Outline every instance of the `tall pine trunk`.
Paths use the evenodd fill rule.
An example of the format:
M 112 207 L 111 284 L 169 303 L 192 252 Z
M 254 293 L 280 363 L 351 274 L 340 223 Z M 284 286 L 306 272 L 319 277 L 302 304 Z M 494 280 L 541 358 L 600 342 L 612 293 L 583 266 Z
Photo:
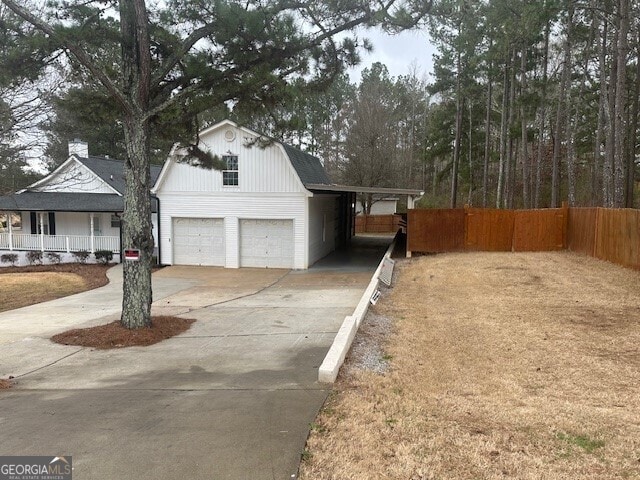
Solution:
M 485 140 L 483 166 L 483 198 L 482 202 L 483 208 L 487 208 L 488 196 L 489 161 L 491 152 L 490 144 L 491 142 L 491 118 L 492 108 L 493 86 L 491 75 L 492 64 L 490 63 L 488 75 L 487 98 L 486 108 L 485 129 Z M 492 42 L 490 46 L 491 49 Z
M 128 328 L 140 328 L 151 324 L 152 287 L 151 280 L 151 263 L 154 245 L 151 226 L 150 177 L 149 158 L 150 154 L 149 131 L 149 119 L 143 114 L 149 110 L 150 76 L 151 62 L 147 12 L 144 0 L 120 1 L 120 16 L 123 41 L 122 46 L 124 93 L 130 102 L 129 108 L 125 115 L 124 129 L 127 157 L 124 165 L 125 175 L 125 186 L 122 234 L 122 249 L 140 249 L 140 261 L 125 261 L 123 268 L 123 305 L 121 323 Z
M 499 164 L 498 179 L 496 193 L 496 208 L 503 208 L 504 187 L 505 177 L 506 152 L 507 132 L 508 125 L 507 121 L 510 107 L 508 102 L 509 88 L 509 84 L 510 54 L 507 54 L 506 62 L 504 66 L 503 85 L 501 108 L 501 119 L 499 144 Z
M 527 129 L 526 106 L 524 100 L 524 96 L 526 92 L 527 85 L 526 72 L 526 45 L 523 43 L 521 54 L 521 66 L 520 70 L 521 84 L 520 114 L 521 120 L 521 154 L 523 182 L 523 205 L 525 209 L 530 207 L 530 173 L 527 146 L 528 141 L 527 134 Z
M 615 113 L 616 91 L 618 72 L 618 63 L 613 59 L 611 63 L 611 67 L 610 76 L 608 84 L 609 86 L 607 94 L 607 129 L 605 165 L 603 171 L 603 184 L 604 206 L 611 207 L 615 207 L 615 167 L 616 145 L 616 130 L 618 127 Z M 619 32 L 619 28 L 616 28 L 613 39 L 611 43 L 613 50 L 617 49 Z
M 535 192 L 534 207 L 539 209 L 540 203 L 540 194 L 542 177 L 543 159 L 543 154 L 546 149 L 546 143 L 544 140 L 544 133 L 546 121 L 547 101 L 549 48 L 550 38 L 551 22 L 547 21 L 545 28 L 544 45 L 543 68 L 541 104 L 539 116 L 538 139 L 538 147 L 536 165 L 536 175 Z
M 637 140 L 638 126 L 640 110 L 640 29 L 637 34 L 636 55 L 636 69 L 635 82 L 633 96 L 634 100 L 631 115 L 629 135 L 629 151 L 627 157 L 627 178 L 625 198 L 626 199 L 625 206 L 628 208 L 633 208 L 635 203 L 634 200 L 635 174 L 635 161 L 638 149 Z
M 463 113 L 461 79 L 461 54 L 458 50 L 456 60 L 457 77 L 456 82 L 456 111 L 455 134 L 452 171 L 451 192 L 451 198 L 450 202 L 451 208 L 456 208 L 457 204 L 458 184 L 458 175 L 461 150 L 462 125 Z
M 552 166 L 552 191 L 551 208 L 559 208 L 560 182 L 560 162 L 563 136 L 564 138 L 563 120 L 570 117 L 566 112 L 566 97 L 569 86 L 571 67 L 571 39 L 573 24 L 573 0 L 569 0 L 564 47 L 564 56 L 561 77 L 560 89 L 556 114 L 554 144 Z
M 578 114 L 578 106 L 571 103 L 571 90 L 569 77 L 567 83 L 563 91 L 561 102 L 566 113 L 567 151 L 567 189 L 568 201 L 570 206 L 575 206 L 576 202 L 576 173 L 577 155 L 575 141 L 576 143 L 576 133 Z M 570 0 L 569 4 L 567 30 L 567 36 L 564 48 L 563 82 L 565 73 L 564 67 L 568 69 L 570 75 L 572 60 L 571 52 L 572 48 L 573 19 L 574 11 L 572 2 Z M 579 94 L 578 98 L 582 97 Z
M 603 164 L 602 145 L 606 134 L 607 114 L 606 54 L 608 25 L 607 19 L 603 17 L 602 24 L 599 58 L 599 92 L 598 111 L 594 151 L 594 157 L 592 171 L 592 205 L 597 205 L 606 204 L 605 186 L 610 179 L 610 174 L 606 175 L 603 167 L 607 165 L 605 161 Z
M 619 28 L 617 52 L 616 56 L 617 68 L 617 76 L 614 113 L 615 117 L 615 144 L 614 167 L 614 206 L 619 207 L 624 207 L 625 169 L 625 161 L 626 107 L 627 82 L 626 67 L 626 62 L 629 48 L 628 43 L 629 21 L 629 0 L 618 0 L 618 20 Z

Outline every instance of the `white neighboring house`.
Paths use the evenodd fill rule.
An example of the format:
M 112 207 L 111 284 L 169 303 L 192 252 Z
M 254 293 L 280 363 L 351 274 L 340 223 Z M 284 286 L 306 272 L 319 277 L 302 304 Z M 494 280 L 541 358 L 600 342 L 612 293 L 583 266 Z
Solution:
M 0 197 L 0 251 L 22 251 L 39 250 L 45 252 L 69 253 L 84 250 L 92 253 L 98 250 L 109 250 L 120 253 L 120 215 L 123 210 L 124 177 L 122 161 L 110 158 L 89 156 L 87 144 L 76 140 L 69 144 L 69 159 L 44 178 L 15 194 Z M 151 166 L 152 184 L 160 173 L 160 166 Z M 157 213 L 152 216 L 155 238 L 157 238 Z M 157 208 L 157 202 L 153 202 L 154 213 Z
M 319 159 L 274 139 L 261 146 L 255 144 L 256 140 L 266 138 L 227 119 L 199 133 L 200 146 L 227 162 L 225 171 L 208 170 L 181 162 L 178 154 L 170 155 L 152 191 L 159 198 L 161 207 L 160 224 L 162 235 L 160 244 L 161 264 L 172 264 L 225 266 L 229 268 L 256 267 L 305 269 L 332 251 L 351 234 L 339 207 L 346 197 L 345 193 L 326 191 L 314 191 L 310 185 L 328 188 L 331 183 Z
M 371 206 L 370 215 L 392 215 L 396 213 L 397 209 L 397 204 L 400 198 L 396 197 L 384 197 L 376 200 Z M 363 215 L 362 209 L 362 205 L 358 202 L 358 215 Z

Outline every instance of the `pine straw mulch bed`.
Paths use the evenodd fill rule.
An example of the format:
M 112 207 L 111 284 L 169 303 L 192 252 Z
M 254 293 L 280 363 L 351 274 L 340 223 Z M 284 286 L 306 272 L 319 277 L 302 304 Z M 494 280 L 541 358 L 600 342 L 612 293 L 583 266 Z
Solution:
M 136 346 L 149 346 L 187 331 L 196 320 L 167 316 L 154 316 L 151 327 L 145 327 L 131 330 L 123 327 L 119 321 L 88 328 L 70 330 L 51 337 L 52 341 L 60 344 L 95 348 L 103 350 Z
M 39 265 L 19 267 L 0 267 L 0 311 L 6 311 L 55 299 L 104 286 L 109 282 L 106 273 L 112 265 L 67 263 L 56 265 Z
M 640 299 L 640 272 L 578 255 L 566 253 L 477 253 L 428 256 L 398 262 L 393 288 L 370 311 L 393 322 L 387 335 L 381 328 L 374 336 L 384 336 L 377 354 L 387 367 L 379 369 L 355 347 L 326 404 L 312 424 L 301 467 L 301 480 L 422 479 L 598 479 L 640 478 Z M 372 335 L 365 322 L 365 334 Z

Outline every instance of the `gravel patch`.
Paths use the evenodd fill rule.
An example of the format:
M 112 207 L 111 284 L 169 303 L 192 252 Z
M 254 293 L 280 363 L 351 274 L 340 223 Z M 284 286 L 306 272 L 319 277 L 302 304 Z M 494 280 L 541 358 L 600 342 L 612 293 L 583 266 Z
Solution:
M 341 372 L 342 375 L 350 376 L 359 371 L 368 371 L 383 375 L 388 369 L 391 357 L 386 354 L 384 348 L 388 337 L 392 330 L 392 319 L 375 312 L 375 307 L 371 307 L 362 322 L 354 340 L 350 351 Z M 382 296 L 386 293 L 381 288 Z

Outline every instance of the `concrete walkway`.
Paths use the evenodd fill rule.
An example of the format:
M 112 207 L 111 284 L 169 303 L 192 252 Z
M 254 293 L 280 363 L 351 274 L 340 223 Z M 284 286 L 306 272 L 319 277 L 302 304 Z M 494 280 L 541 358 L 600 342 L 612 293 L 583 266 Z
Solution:
M 377 262 L 375 253 L 369 261 L 349 268 L 331 267 L 332 258 L 306 272 L 249 269 L 231 270 L 201 267 L 169 267 L 154 274 L 155 314 L 175 314 L 198 320 L 187 333 L 151 347 L 103 351 L 56 345 L 46 340 L 54 328 L 45 324 L 39 331 L 34 320 L 29 339 L 16 339 L 15 330 L 5 325 L 37 316 L 32 309 L 11 312 L 14 316 L 0 315 L 0 340 L 6 331 L 14 339 L 0 344 L 0 379 L 9 374 L 17 376 L 17 387 L 0 393 L 0 450 L 5 455 L 73 455 L 75 479 L 274 479 L 295 478 L 308 427 L 328 394 L 327 386 L 316 383 L 317 371 L 344 317 L 353 310 Z M 55 328 L 102 322 L 84 316 L 83 299 L 69 297 L 70 312 Z M 101 311 L 113 315 L 108 301 Z

